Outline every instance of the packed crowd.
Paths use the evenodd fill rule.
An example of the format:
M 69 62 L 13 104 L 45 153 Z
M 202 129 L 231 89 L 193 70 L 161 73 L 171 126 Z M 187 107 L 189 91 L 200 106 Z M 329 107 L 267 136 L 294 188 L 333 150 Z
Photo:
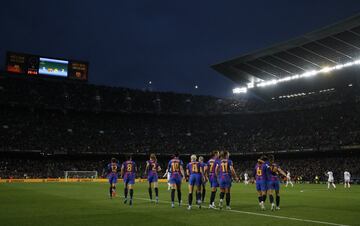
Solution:
M 0 150 L 38 150 L 49 153 L 109 153 L 118 152 L 145 153 L 152 149 L 159 153 L 172 153 L 175 149 L 181 153 L 207 153 L 211 150 L 218 149 L 226 149 L 232 152 L 258 152 L 292 150 L 330 150 L 359 145 L 360 139 L 360 106 L 355 104 L 342 104 L 318 109 L 316 111 L 302 110 L 270 113 L 202 116 L 162 115 L 147 114 L 66 111 L 11 107 L 1 107 L 0 112 L 1 123 Z
M 109 163 L 109 159 L 104 159 L 103 157 L 99 160 L 94 158 L 90 159 L 70 159 L 48 158 L 45 157 L 28 159 L 22 158 L 4 158 L 0 160 L 0 178 L 64 178 L 64 171 L 97 171 L 99 176 L 103 178 L 107 176 L 107 163 Z M 312 158 L 308 158 L 304 156 L 293 158 L 283 157 L 279 154 L 277 162 L 283 170 L 290 172 L 294 181 L 299 182 L 299 177 L 303 183 L 304 181 L 314 182 L 315 176 L 319 176 L 321 182 L 326 180 L 325 172 L 333 171 L 337 182 L 343 181 L 343 173 L 345 170 L 350 171 L 353 178 L 360 179 L 360 168 L 357 166 L 360 159 L 360 156 L 343 157 L 343 156 L 324 157 L 320 155 Z M 252 177 L 254 168 L 256 161 L 256 156 L 252 156 L 247 158 L 236 156 L 230 156 L 234 162 L 234 166 L 238 174 L 242 179 L 245 172 Z M 145 156 L 134 156 L 134 160 L 137 165 L 137 177 L 146 178 L 144 173 L 145 165 Z M 165 173 L 167 160 L 171 158 L 168 156 L 161 156 L 159 162 L 162 169 L 161 176 Z M 185 164 L 189 161 L 188 156 L 181 156 Z

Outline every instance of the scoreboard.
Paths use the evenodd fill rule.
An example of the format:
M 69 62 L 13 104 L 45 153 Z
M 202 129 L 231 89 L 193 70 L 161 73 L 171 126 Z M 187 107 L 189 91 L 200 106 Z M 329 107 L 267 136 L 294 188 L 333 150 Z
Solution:
M 10 73 L 22 74 L 34 77 L 50 77 L 65 78 L 75 80 L 87 81 L 88 77 L 88 62 L 81 61 L 75 60 L 66 60 L 62 59 L 45 57 L 36 55 L 25 54 L 23 53 L 7 52 L 6 63 L 6 71 Z

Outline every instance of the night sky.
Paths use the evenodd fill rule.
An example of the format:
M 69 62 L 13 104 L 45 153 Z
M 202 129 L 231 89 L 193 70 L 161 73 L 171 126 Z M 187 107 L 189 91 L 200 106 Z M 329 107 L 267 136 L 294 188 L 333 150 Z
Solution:
M 151 80 L 153 90 L 182 92 L 200 94 L 209 94 L 217 96 L 229 96 L 235 84 L 211 69 L 210 65 L 254 51 L 287 40 L 346 18 L 360 12 L 360 0 L 310 0 L 294 1 L 288 0 L 238 1 L 184 1 L 132 0 L 128 1 L 114 0 L 103 1 L 97 0 L 80 1 L 72 0 L 15 0 L 0 2 L 0 70 L 4 69 L 6 51 L 24 52 L 47 56 L 90 61 L 89 83 L 144 89 Z M 195 85 L 200 86 L 196 91 Z

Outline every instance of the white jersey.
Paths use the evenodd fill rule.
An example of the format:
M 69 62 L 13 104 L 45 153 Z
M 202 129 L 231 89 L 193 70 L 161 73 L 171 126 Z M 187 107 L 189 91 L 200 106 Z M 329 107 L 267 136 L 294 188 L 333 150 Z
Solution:
M 171 175 L 171 173 L 169 171 L 167 174 L 167 180 L 170 181 Z
M 248 178 L 248 174 L 246 172 L 244 175 L 244 178 L 247 182 Z
M 286 176 L 289 181 L 291 179 L 290 172 L 289 173 L 288 171 Z
M 345 171 L 344 174 L 344 180 L 346 181 L 350 181 L 350 177 L 351 177 L 350 173 L 347 171 Z
M 333 172 L 331 171 L 330 171 L 326 173 L 328 177 L 328 182 L 334 182 Z

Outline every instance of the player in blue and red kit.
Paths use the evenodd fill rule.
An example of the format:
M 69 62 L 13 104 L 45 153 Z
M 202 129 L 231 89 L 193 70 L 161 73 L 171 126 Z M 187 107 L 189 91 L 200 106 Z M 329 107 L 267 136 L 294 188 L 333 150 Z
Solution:
M 150 161 L 149 159 L 146 163 L 145 175 L 147 175 L 147 179 L 149 184 L 149 188 L 148 189 L 150 199 L 152 202 L 152 187 L 154 187 L 156 199 L 156 203 L 158 203 L 158 172 L 161 171 L 161 168 L 157 162 L 157 159 L 155 154 L 151 154 L 150 157 Z
M 208 179 L 206 176 L 207 176 L 205 172 L 207 171 L 207 165 L 204 161 L 204 157 L 203 156 L 199 156 L 199 161 L 203 174 L 201 186 L 202 189 L 201 194 L 202 198 L 201 196 L 201 201 L 203 204 L 205 199 L 206 193 L 206 183 Z
M 267 177 L 266 173 L 267 165 L 265 162 L 267 161 L 267 157 L 266 156 L 262 156 L 258 161 L 254 169 L 254 174 L 256 182 L 256 189 L 258 193 L 258 196 L 259 204 L 262 210 L 266 210 L 265 209 L 264 203 L 266 199 L 267 187 Z
M 201 207 L 201 188 L 203 177 L 204 177 L 203 172 L 201 165 L 201 163 L 197 161 L 197 159 L 196 155 L 191 155 L 191 162 L 187 164 L 186 169 L 186 173 L 189 178 L 189 187 L 188 206 L 188 210 L 191 210 L 192 206 L 193 196 L 194 185 L 196 188 L 196 200 L 199 207 L 200 209 Z
M 268 183 L 267 181 L 267 194 L 269 195 L 269 199 L 271 204 L 271 209 L 273 212 L 276 208 L 276 210 L 280 210 L 279 203 L 280 205 L 280 194 L 279 196 L 280 186 L 279 173 L 286 177 L 286 173 L 274 162 L 275 160 L 273 155 L 269 156 L 269 164 L 267 164 L 267 168 L 266 170 Z M 276 198 L 276 207 L 275 207 L 273 195 L 275 190 Z
M 209 180 L 210 185 L 211 189 L 211 193 L 209 205 L 209 208 L 215 208 L 215 200 L 217 189 L 219 186 L 218 179 L 216 175 L 216 168 L 219 163 L 220 163 L 219 156 L 219 152 L 217 151 L 213 151 L 212 154 L 212 158 L 207 162 L 207 166 L 205 174 L 206 174 L 206 176 Z
M 183 167 L 183 163 L 179 158 L 179 154 L 175 152 L 173 159 L 170 160 L 168 164 L 168 171 L 170 174 L 170 178 L 169 182 L 171 187 L 171 207 L 174 208 L 175 190 L 177 190 L 179 206 L 181 206 L 182 201 L 181 200 L 181 184 L 184 176 L 185 176 Z
M 118 173 L 120 169 L 120 165 L 116 159 L 114 158 L 112 158 L 110 163 L 107 165 L 107 169 L 108 173 L 107 177 L 109 181 L 110 187 L 109 191 L 110 197 L 111 198 L 116 196 L 116 185 L 118 178 Z
M 230 193 L 233 177 L 236 181 L 240 180 L 236 174 L 235 170 L 233 166 L 233 162 L 229 159 L 229 152 L 225 151 L 222 151 L 220 155 L 221 161 L 220 159 L 220 163 L 216 166 L 216 171 L 219 182 L 220 190 L 220 197 L 219 208 L 222 209 L 224 196 L 226 195 L 226 209 L 230 210 Z
M 130 194 L 130 198 L 129 205 L 131 206 L 133 203 L 133 199 L 134 187 L 133 187 L 135 183 L 136 165 L 134 161 L 132 161 L 132 157 L 130 156 L 128 156 L 127 161 L 126 161 L 122 164 L 121 171 L 121 175 L 123 179 L 124 183 L 124 198 L 125 196 L 124 204 L 128 203 L 127 202 L 128 191 Z

